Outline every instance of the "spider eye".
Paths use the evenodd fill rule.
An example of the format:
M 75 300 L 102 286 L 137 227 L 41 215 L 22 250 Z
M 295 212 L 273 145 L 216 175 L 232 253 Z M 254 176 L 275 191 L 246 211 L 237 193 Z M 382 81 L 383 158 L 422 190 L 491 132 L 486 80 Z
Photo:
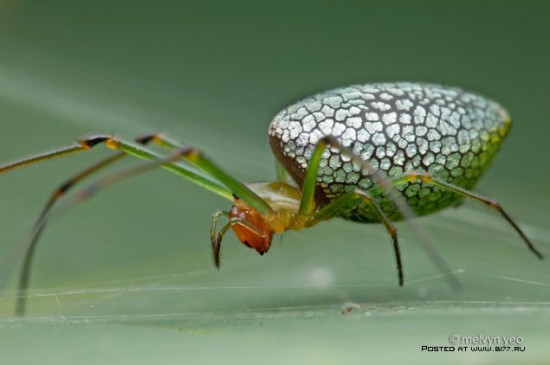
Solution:
M 239 220 L 231 228 L 239 240 L 245 245 L 256 250 L 261 256 L 268 251 L 270 247 L 273 235 L 273 231 L 272 230 L 261 215 L 250 207 L 240 204 L 236 204 L 231 209 L 229 213 L 229 218 Z

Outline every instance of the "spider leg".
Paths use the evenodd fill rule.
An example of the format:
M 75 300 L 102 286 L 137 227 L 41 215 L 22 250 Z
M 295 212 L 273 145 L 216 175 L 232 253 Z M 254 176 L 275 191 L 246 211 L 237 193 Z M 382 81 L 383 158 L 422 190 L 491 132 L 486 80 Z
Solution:
M 195 183 L 231 201 L 235 194 L 262 215 L 272 214 L 273 210 L 268 204 L 244 184 L 236 180 L 214 164 L 198 150 L 190 147 L 182 159 L 206 173 L 206 175 L 188 166 L 176 163 L 165 163 L 160 166 L 190 180 Z M 146 160 L 160 159 L 162 157 L 134 143 L 123 140 L 111 135 L 97 134 L 79 139 L 77 143 L 0 166 L 0 173 L 8 171 L 27 165 L 91 149 L 96 146 L 102 144 L 111 149 L 131 155 Z
M 370 163 L 356 154 L 349 148 L 344 146 L 334 136 L 325 136 L 318 141 L 309 161 L 308 166 L 302 186 L 302 197 L 299 208 L 298 217 L 305 225 L 315 209 L 315 200 L 314 196 L 317 183 L 317 176 L 321 160 L 324 153 L 327 148 L 332 147 L 341 151 L 348 156 L 355 163 L 361 166 L 362 169 L 367 171 L 373 180 L 391 199 L 419 239 L 418 242 L 430 257 L 435 266 L 443 273 L 448 274 L 444 276 L 451 288 L 455 291 L 459 291 L 462 287 L 434 246 L 428 234 L 416 224 L 412 220 L 415 216 L 403 197 L 394 187 L 394 184 L 386 177 L 384 173 L 372 167 Z
M 302 198 L 299 210 L 299 215 L 303 216 L 307 216 L 311 214 L 315 207 L 315 202 L 314 198 L 318 172 L 320 163 L 323 155 L 326 149 L 332 147 L 341 151 L 350 157 L 354 163 L 361 165 L 362 169 L 367 170 L 373 179 L 392 199 L 401 213 L 408 221 L 415 217 L 403 198 L 393 187 L 389 179 L 381 172 L 373 167 L 368 161 L 364 160 L 349 148 L 344 146 L 333 136 L 325 136 L 318 141 L 310 159 L 302 187 Z
M 36 237 L 44 230 L 46 224 L 52 216 L 56 213 L 62 212 L 77 204 L 85 201 L 89 199 L 105 188 L 120 181 L 144 172 L 151 170 L 159 165 L 181 159 L 189 150 L 189 148 L 179 148 L 167 157 L 162 159 L 151 161 L 114 173 L 96 181 L 80 191 L 74 196 L 62 201 L 55 210 L 49 209 L 36 221 L 30 234 L 30 239 L 21 247 L 25 253 L 25 259 L 21 271 L 18 286 L 18 292 L 16 304 L 16 315 L 24 315 L 26 306 L 26 294 L 29 280 L 33 254 L 37 241 Z
M 275 162 L 276 166 L 276 171 L 277 181 L 284 182 L 286 183 L 288 178 L 288 174 L 286 170 L 282 164 L 279 162 L 277 161 Z
M 321 209 L 311 217 L 312 223 L 315 224 L 320 221 L 332 218 L 336 216 L 340 213 L 346 210 L 352 209 L 358 201 L 362 201 L 373 208 L 378 217 L 385 227 L 391 238 L 394 251 L 398 274 L 399 285 L 403 287 L 404 279 L 402 261 L 397 234 L 397 230 L 392 223 L 384 213 L 380 207 L 372 198 L 369 194 L 356 187 L 353 191 L 349 192 L 342 195 Z
M 213 213 L 212 217 L 210 233 L 210 237 L 212 245 L 212 247 L 214 247 L 214 243 L 216 239 L 218 230 L 218 223 L 221 217 L 228 217 L 230 212 L 222 210 L 219 210 L 214 213 Z
M 236 196 L 244 201 L 251 207 L 264 216 L 274 212 L 270 205 L 245 185 L 226 173 L 220 168 L 204 156 L 202 152 L 195 148 L 188 148 L 182 156 L 182 159 L 206 173 L 207 175 L 193 173 L 191 170 L 173 162 L 160 164 L 163 167 L 191 180 L 195 183 L 204 187 L 232 201 L 234 196 Z M 120 150 L 144 159 L 151 160 L 149 156 L 144 157 L 142 148 L 136 146 L 110 136 L 104 136 L 100 138 L 107 138 L 101 142 L 110 148 Z
M 218 210 L 213 214 L 212 218 L 210 234 L 211 245 L 213 254 L 214 264 L 218 269 L 220 264 L 219 255 L 220 251 L 221 239 L 218 240 L 218 222 L 222 216 L 228 217 L 229 212 L 221 210 Z
M 78 152 L 86 151 L 98 145 L 103 144 L 109 148 L 125 154 L 131 155 L 146 160 L 154 160 L 162 158 L 159 155 L 135 143 L 126 141 L 110 135 L 100 134 L 80 138 L 76 143 L 53 150 L 0 166 L 0 173 L 6 172 L 20 167 L 60 157 Z M 231 201 L 233 200 L 232 191 L 226 186 L 212 176 L 208 176 L 181 164 L 174 163 L 170 163 L 162 165 L 162 167 L 190 180 L 196 184 L 201 186 Z
M 420 180 L 421 182 L 431 184 L 453 192 L 459 195 L 479 202 L 499 213 L 504 220 L 517 232 L 532 253 L 533 252 L 538 258 L 542 259 L 543 255 L 534 245 L 521 229 L 518 224 L 514 221 L 499 203 L 493 199 L 481 195 L 467 190 L 460 187 L 437 178 L 426 172 L 409 172 L 393 180 L 392 183 L 395 185 L 403 184 L 409 182 Z
M 39 239 L 43 231 L 44 225 L 40 223 L 59 199 L 66 195 L 74 186 L 83 180 L 88 177 L 128 155 L 123 152 L 117 152 L 117 153 L 98 162 L 66 180 L 55 189 L 33 225 L 31 232 L 35 232 L 29 239 L 20 273 L 18 288 L 18 297 L 25 296 L 25 292 L 28 285 L 30 270 L 36 246 Z M 143 145 L 153 142 L 161 146 L 169 148 L 174 148 L 177 146 L 159 134 L 146 134 L 135 139 L 136 143 Z M 23 314 L 25 310 L 24 306 L 25 302 L 19 302 L 15 312 L 19 315 Z
M 255 233 L 259 235 L 260 234 L 256 228 L 249 223 L 241 219 L 237 218 L 232 218 L 216 233 L 217 225 L 219 218 L 223 215 L 228 216 L 228 212 L 223 211 L 219 211 L 214 213 L 212 222 L 211 231 L 211 239 L 213 258 L 215 267 L 219 269 L 221 262 L 220 258 L 221 248 L 221 244 L 224 236 L 231 227 L 235 225 L 240 225 Z

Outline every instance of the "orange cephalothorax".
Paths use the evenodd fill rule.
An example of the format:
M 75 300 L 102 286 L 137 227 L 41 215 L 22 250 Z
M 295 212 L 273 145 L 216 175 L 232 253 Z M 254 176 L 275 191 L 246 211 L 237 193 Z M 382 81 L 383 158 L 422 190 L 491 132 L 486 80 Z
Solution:
M 240 241 L 247 246 L 256 250 L 261 256 L 269 250 L 272 241 L 273 231 L 260 214 L 240 200 L 236 200 L 236 204 L 233 205 L 229 213 L 229 218 L 239 220 L 231 226 L 235 234 Z

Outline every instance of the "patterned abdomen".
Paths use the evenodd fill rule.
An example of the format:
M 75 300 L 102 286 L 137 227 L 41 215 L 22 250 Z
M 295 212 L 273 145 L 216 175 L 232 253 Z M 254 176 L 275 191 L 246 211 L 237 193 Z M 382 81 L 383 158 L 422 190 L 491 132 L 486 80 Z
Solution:
M 325 135 L 335 135 L 344 146 L 349 147 L 359 156 L 390 177 L 397 177 L 408 171 L 426 171 L 438 178 L 467 189 L 471 189 L 487 167 L 500 146 L 510 127 L 510 119 L 506 111 L 498 104 L 483 97 L 454 88 L 436 85 L 409 83 L 382 83 L 378 84 L 357 85 L 332 90 L 312 96 L 288 107 L 275 116 L 270 125 L 269 135 L 273 152 L 295 180 L 301 185 L 312 153 L 318 140 Z M 333 200 L 338 196 L 357 187 L 367 192 L 375 185 L 368 174 L 335 149 L 331 148 L 325 152 L 321 163 L 317 182 L 316 203 L 323 205 Z M 414 182 L 395 187 L 403 193 L 412 209 L 419 215 L 427 214 L 455 203 L 459 198 L 454 194 L 421 182 Z M 363 222 L 378 221 L 370 209 L 363 206 L 357 206 L 349 212 L 341 213 L 346 218 Z M 383 196 L 376 196 L 384 211 L 395 220 L 400 218 L 392 202 Z

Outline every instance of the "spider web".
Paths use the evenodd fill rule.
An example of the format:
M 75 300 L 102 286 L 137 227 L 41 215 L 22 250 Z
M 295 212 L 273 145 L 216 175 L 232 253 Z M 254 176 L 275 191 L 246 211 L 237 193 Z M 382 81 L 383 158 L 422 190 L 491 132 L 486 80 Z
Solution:
M 468 207 L 446 212 L 435 222 L 427 224 L 429 229 L 435 228 L 459 234 L 478 225 L 480 229 L 475 235 L 498 236 L 499 246 L 487 243 L 481 238 L 474 239 L 477 252 L 462 252 L 463 248 L 445 248 L 443 254 L 448 259 L 451 254 L 456 264 L 453 272 L 465 286 L 465 293 L 453 294 L 446 288 L 442 277 L 431 267 L 419 274 L 414 267 L 407 267 L 408 278 L 405 288 L 401 289 L 392 281 L 389 256 L 381 265 L 369 267 L 356 254 L 359 243 L 348 243 L 335 250 L 332 240 L 340 238 L 324 236 L 328 243 L 320 243 L 321 250 L 299 268 L 291 271 L 291 278 L 282 275 L 276 280 L 268 280 L 260 272 L 261 281 L 252 280 L 235 267 L 254 260 L 246 249 L 234 249 L 224 262 L 230 273 L 203 270 L 189 271 L 119 280 L 98 281 L 69 288 L 43 288 L 31 290 L 29 297 L 31 313 L 27 321 L 67 321 L 72 323 L 194 321 L 202 322 L 201 318 L 208 317 L 213 323 L 223 318 L 229 321 L 240 321 L 249 316 L 256 318 L 272 318 L 316 314 L 321 316 L 337 312 L 341 306 L 350 306 L 363 313 L 382 312 L 398 308 L 415 307 L 449 309 L 464 306 L 474 308 L 481 306 L 498 308 L 503 305 L 537 311 L 550 305 L 546 298 L 550 288 L 549 276 L 545 272 L 547 266 L 529 255 L 501 221 L 491 215 Z M 545 253 L 550 245 L 550 232 L 540 227 L 523 226 Z M 4 321 L 13 321 L 8 310 L 15 297 L 6 293 L 0 300 Z M 284 252 L 267 271 L 275 270 L 293 249 L 294 242 L 285 242 L 283 247 L 273 247 Z M 360 234 L 362 226 L 344 223 L 336 223 L 353 236 Z M 494 252 L 503 249 L 514 251 L 515 259 L 507 259 L 503 254 L 494 259 Z M 388 254 L 383 250 L 376 250 L 371 254 L 380 257 L 375 261 L 381 261 Z M 306 249 L 298 236 L 292 240 L 298 239 L 300 254 Z M 385 241 L 381 232 L 374 235 L 374 239 Z M 246 270 L 263 270 L 254 264 Z M 404 232 L 405 244 L 409 246 L 408 233 Z M 530 267 L 532 272 L 526 272 L 525 267 Z M 488 268 L 478 261 L 490 264 Z M 335 261 L 343 265 L 330 265 Z

